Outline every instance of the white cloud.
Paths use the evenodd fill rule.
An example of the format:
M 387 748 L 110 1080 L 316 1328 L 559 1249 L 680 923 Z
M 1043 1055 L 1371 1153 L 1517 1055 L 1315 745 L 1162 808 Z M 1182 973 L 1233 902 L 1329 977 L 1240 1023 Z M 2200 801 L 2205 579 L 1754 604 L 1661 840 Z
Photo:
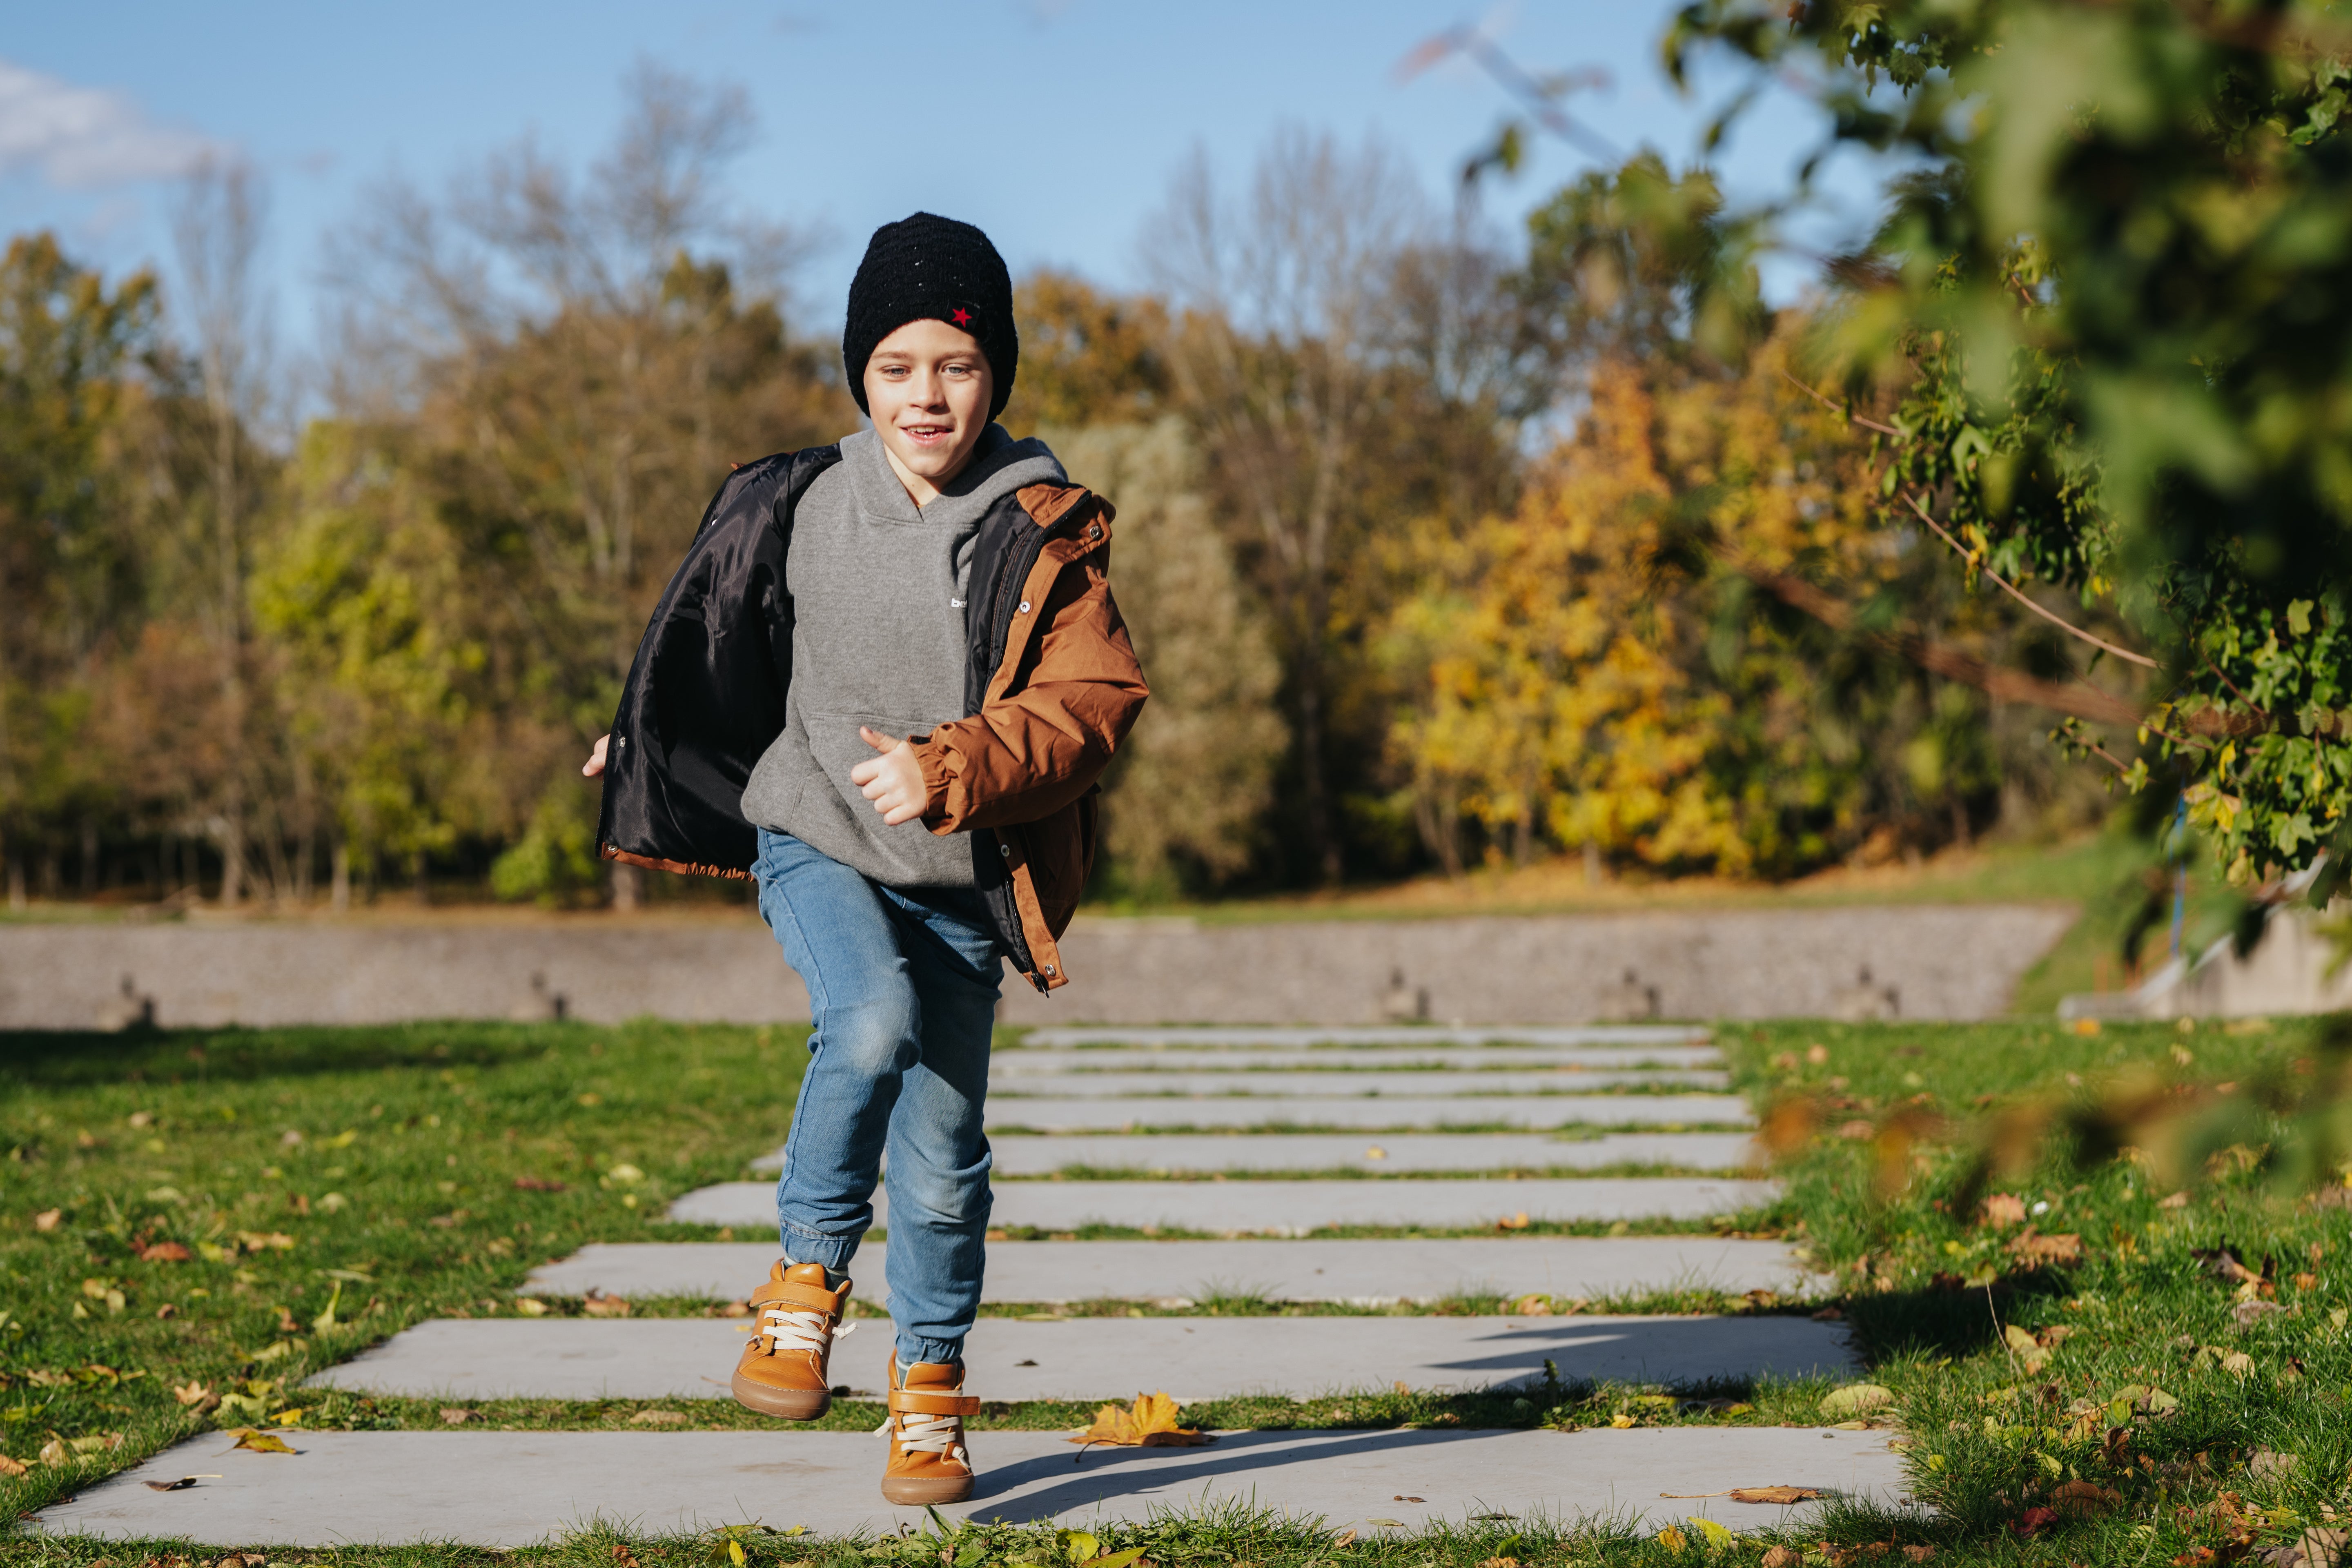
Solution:
M 195 132 L 154 125 L 135 102 L 120 93 L 76 86 L 0 58 L 0 173 L 36 169 L 53 185 L 85 188 L 182 174 L 204 156 L 222 150 L 217 144 Z

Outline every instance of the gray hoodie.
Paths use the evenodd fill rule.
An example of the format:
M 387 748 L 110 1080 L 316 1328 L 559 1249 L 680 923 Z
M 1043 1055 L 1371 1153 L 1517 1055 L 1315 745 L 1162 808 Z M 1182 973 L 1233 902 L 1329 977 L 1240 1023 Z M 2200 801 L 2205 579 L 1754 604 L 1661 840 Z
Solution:
M 965 598 L 979 522 L 997 500 L 1031 483 L 1066 483 L 1061 465 L 1041 441 L 1015 441 L 992 423 L 969 466 L 926 509 L 915 506 L 870 428 L 842 441 L 842 460 L 813 481 L 795 509 L 785 576 L 795 616 L 785 728 L 759 760 L 741 799 L 742 815 L 752 824 L 787 834 L 882 884 L 901 888 L 974 886 L 971 845 L 964 836 L 936 837 L 918 819 L 889 827 L 849 778 L 852 767 L 878 754 L 857 734 L 861 723 L 896 740 L 965 716 Z

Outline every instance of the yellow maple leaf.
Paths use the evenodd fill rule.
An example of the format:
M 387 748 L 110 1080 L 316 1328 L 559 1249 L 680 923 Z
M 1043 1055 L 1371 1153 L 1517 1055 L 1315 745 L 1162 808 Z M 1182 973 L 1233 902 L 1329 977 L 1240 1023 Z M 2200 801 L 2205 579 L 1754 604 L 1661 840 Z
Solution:
M 275 1435 L 250 1427 L 236 1428 L 232 1434 L 236 1438 L 233 1447 L 258 1452 L 293 1454 L 297 1451 Z
M 1198 1446 L 1213 1440 L 1196 1429 L 1178 1426 L 1178 1403 L 1163 1391 L 1149 1394 L 1139 1394 L 1130 1410 L 1111 1404 L 1099 1406 L 1091 1427 L 1069 1439 L 1076 1443 L 1142 1447 Z

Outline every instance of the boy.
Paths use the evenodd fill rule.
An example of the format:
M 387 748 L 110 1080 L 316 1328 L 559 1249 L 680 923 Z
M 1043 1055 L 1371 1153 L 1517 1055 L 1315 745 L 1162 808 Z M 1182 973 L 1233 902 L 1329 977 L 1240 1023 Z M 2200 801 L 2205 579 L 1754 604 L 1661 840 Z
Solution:
M 747 1407 L 789 1419 L 815 1419 L 829 1408 L 829 1352 L 852 1288 L 845 1270 L 875 1216 L 871 1199 L 887 1150 L 890 1444 L 882 1495 L 898 1505 L 962 1501 L 972 1489 L 961 1350 L 980 1300 L 991 1157 L 981 1122 L 1001 961 L 1007 958 L 1043 991 L 1066 983 L 1055 941 L 1066 926 L 1092 859 L 1096 783 L 1148 694 L 1106 579 L 1111 507 L 1067 480 L 1050 450 L 995 426 L 1018 369 L 1011 282 L 1003 260 L 979 228 L 921 213 L 876 231 L 851 287 L 843 347 L 848 384 L 874 426 L 831 447 L 780 455 L 737 469 L 719 492 L 640 645 L 614 727 L 583 770 L 605 779 L 599 852 L 639 866 L 755 878 L 762 913 L 809 990 L 814 1030 L 777 1192 L 782 1258 L 750 1300 L 760 1320 L 730 1385 Z

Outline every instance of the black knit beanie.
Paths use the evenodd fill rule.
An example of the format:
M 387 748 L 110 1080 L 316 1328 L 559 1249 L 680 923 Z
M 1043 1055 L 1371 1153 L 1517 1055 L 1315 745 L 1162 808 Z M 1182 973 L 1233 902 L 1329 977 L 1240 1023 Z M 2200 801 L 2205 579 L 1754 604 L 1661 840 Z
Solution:
M 977 339 L 992 372 L 993 394 L 989 418 L 994 419 L 1006 405 L 1015 382 L 1019 349 L 1009 271 L 998 252 L 981 228 L 920 211 L 908 218 L 881 226 L 874 234 L 850 287 L 842 349 L 850 389 L 861 411 L 870 413 L 862 380 L 869 359 L 881 341 L 910 321 L 931 319 L 952 324 Z

